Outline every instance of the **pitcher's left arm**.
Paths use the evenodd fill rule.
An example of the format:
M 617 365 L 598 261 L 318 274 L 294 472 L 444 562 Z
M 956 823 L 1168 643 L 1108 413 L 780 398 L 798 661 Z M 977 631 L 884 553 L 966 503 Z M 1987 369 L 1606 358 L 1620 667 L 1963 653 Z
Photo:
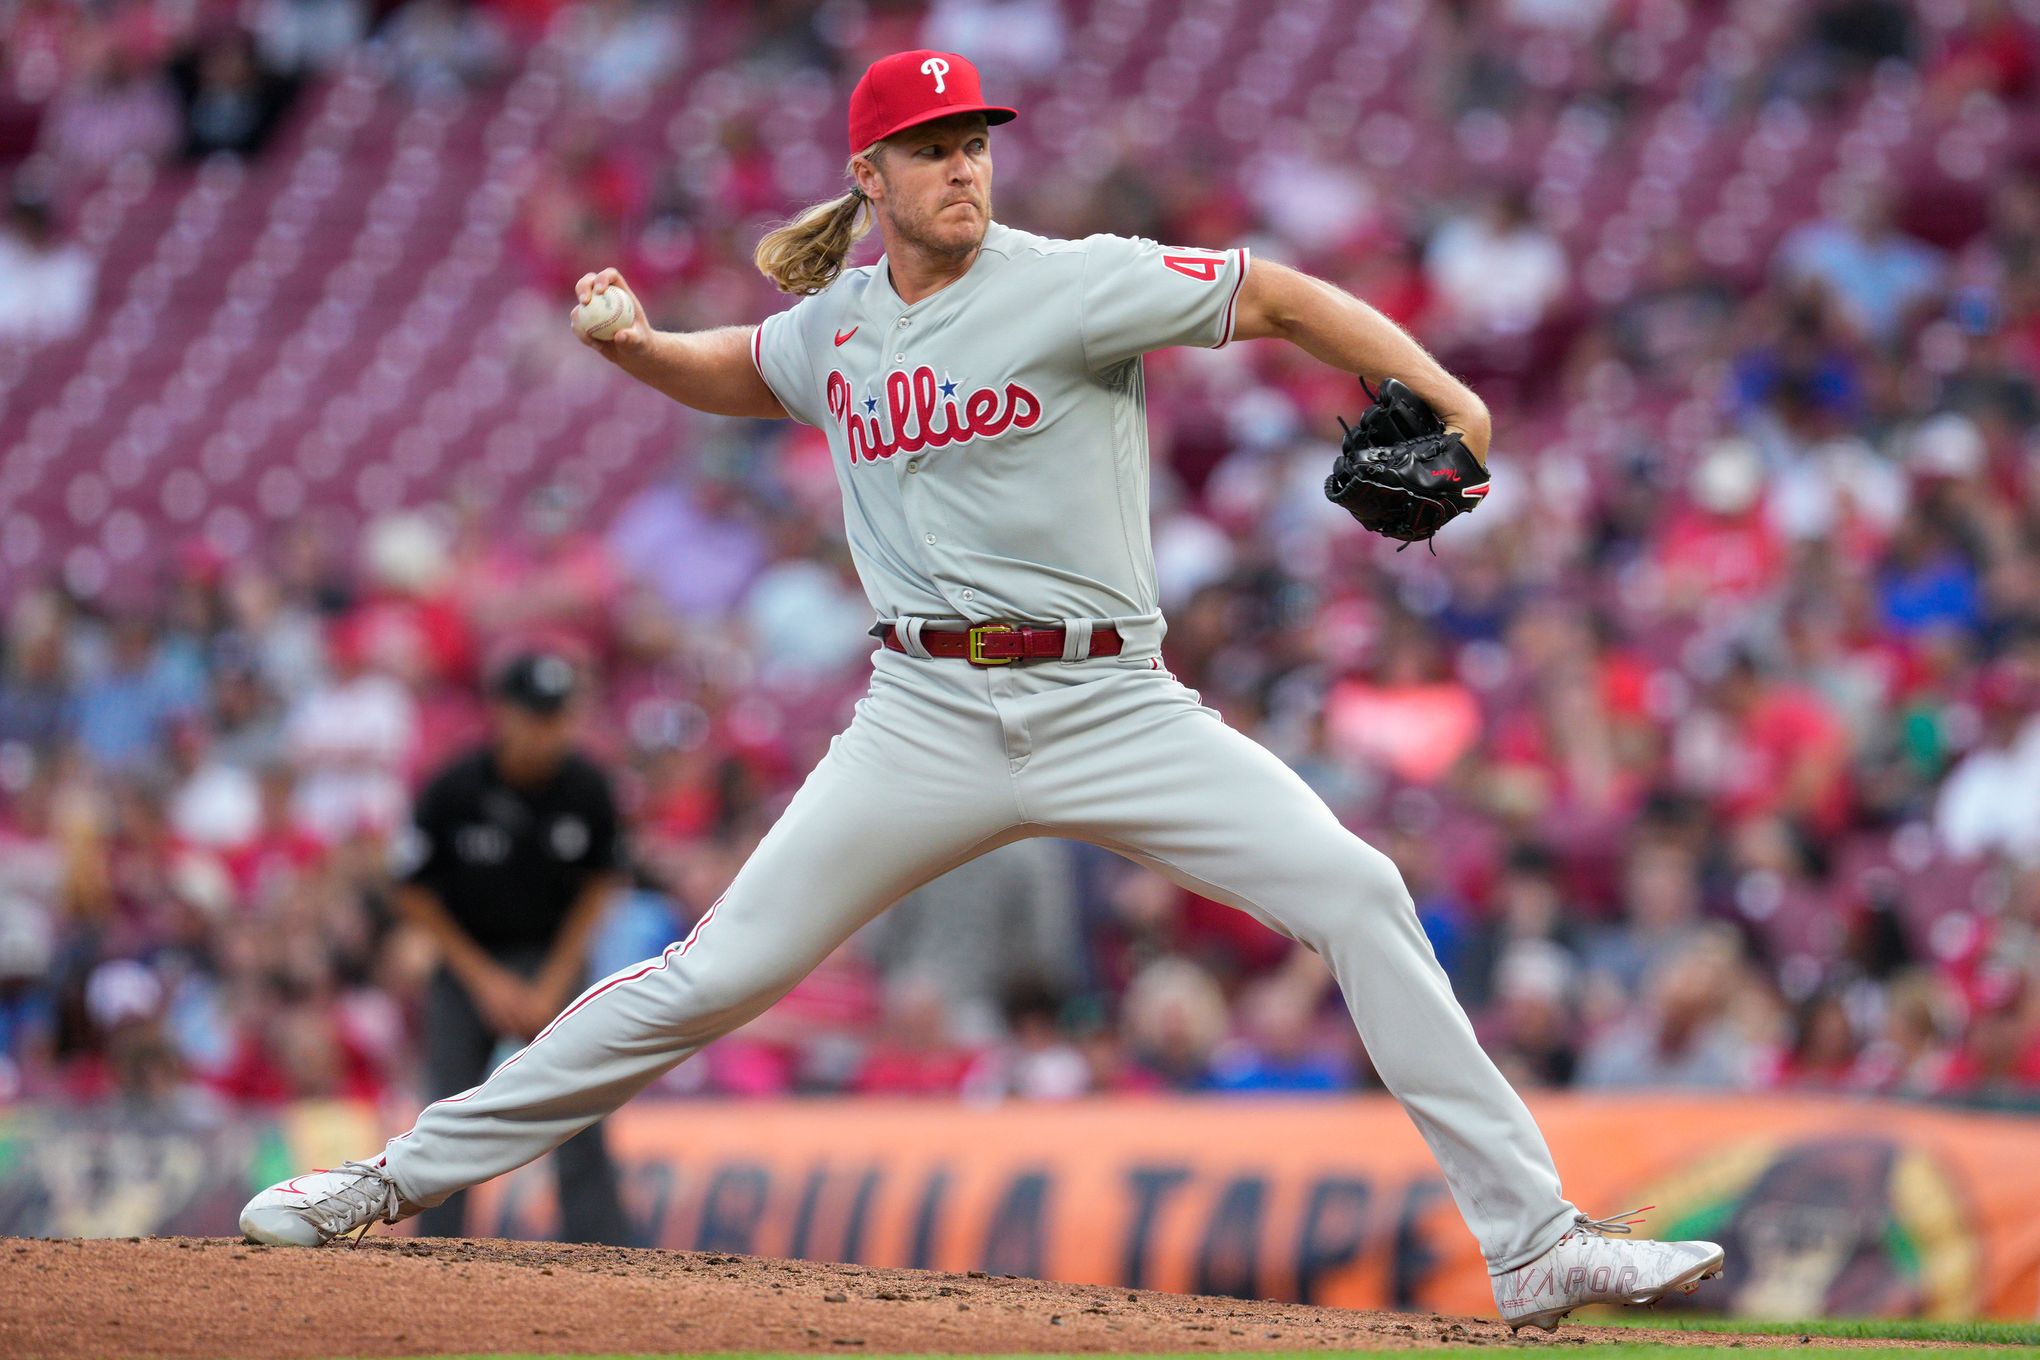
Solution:
M 1477 394 L 1447 371 L 1414 338 L 1367 303 L 1332 284 L 1279 264 L 1256 258 L 1241 288 L 1233 339 L 1284 338 L 1326 364 L 1361 377 L 1377 388 L 1393 376 L 1430 404 L 1449 431 L 1459 433 L 1467 450 L 1485 466 L 1492 428 L 1489 412 Z

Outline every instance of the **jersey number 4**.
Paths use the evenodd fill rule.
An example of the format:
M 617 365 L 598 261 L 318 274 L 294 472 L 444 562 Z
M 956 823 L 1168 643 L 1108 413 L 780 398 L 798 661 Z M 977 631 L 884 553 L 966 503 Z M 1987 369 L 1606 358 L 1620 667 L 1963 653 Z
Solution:
M 1162 261 L 1167 268 L 1201 282 L 1214 282 L 1225 259 L 1224 255 L 1163 254 Z

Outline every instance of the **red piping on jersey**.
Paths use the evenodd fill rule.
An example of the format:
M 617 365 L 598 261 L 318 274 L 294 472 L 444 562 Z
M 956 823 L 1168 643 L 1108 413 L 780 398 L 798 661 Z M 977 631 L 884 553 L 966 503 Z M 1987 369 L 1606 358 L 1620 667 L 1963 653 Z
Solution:
M 763 322 L 754 328 L 751 351 L 756 371 L 767 389 L 780 404 L 789 416 L 793 415 L 792 410 L 778 394 L 763 371 L 762 360 L 762 340 Z
M 1224 329 L 1222 338 L 1218 345 L 1212 348 L 1222 348 L 1232 340 L 1235 323 L 1235 307 L 1238 295 L 1243 285 L 1248 270 L 1248 250 L 1241 246 L 1236 252 L 1239 258 L 1236 279 L 1226 305 L 1224 317 Z
M 673 957 L 684 957 L 692 948 L 705 926 L 709 925 L 727 894 L 717 899 L 696 923 L 684 939 L 668 946 L 658 959 L 633 973 L 615 978 L 590 991 L 557 1016 L 526 1045 L 502 1064 L 491 1077 L 505 1071 L 549 1035 L 568 1017 L 596 998 L 614 988 L 662 970 Z M 440 1104 L 462 1103 L 488 1083 L 486 1078 L 483 1083 L 459 1094 L 436 1101 L 425 1107 L 426 1111 Z M 415 1131 L 414 1127 L 390 1141 L 401 1141 Z

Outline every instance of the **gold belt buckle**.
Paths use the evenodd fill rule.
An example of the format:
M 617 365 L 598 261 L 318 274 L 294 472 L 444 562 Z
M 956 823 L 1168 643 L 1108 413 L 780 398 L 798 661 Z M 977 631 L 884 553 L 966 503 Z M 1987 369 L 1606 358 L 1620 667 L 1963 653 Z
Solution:
M 1016 630 L 1011 624 L 992 623 L 971 627 L 967 633 L 967 659 L 971 664 L 981 666 L 994 666 L 1012 664 L 1018 657 L 987 657 L 983 651 L 983 638 L 988 633 L 1010 633 Z

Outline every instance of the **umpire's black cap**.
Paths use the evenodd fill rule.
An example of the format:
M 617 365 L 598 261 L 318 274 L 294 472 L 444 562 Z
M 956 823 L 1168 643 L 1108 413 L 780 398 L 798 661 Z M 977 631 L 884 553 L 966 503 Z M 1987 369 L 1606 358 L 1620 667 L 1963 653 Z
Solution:
M 499 670 L 490 690 L 496 698 L 541 715 L 559 713 L 572 698 L 577 687 L 577 676 L 573 662 L 557 652 L 536 650 L 519 653 Z

